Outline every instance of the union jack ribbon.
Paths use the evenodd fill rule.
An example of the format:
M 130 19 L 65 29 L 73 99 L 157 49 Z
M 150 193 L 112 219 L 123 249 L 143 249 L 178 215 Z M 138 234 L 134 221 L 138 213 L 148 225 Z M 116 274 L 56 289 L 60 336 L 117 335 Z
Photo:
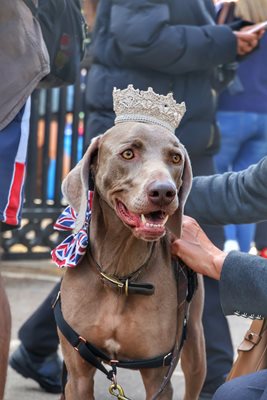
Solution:
M 71 231 L 74 229 L 75 225 L 75 221 L 77 217 L 77 213 L 75 211 L 71 206 L 67 206 L 63 212 L 61 214 L 54 225 L 54 229 L 60 231 Z
M 56 264 L 60 268 L 67 267 L 72 268 L 76 267 L 80 262 L 85 254 L 89 242 L 88 237 L 89 229 L 89 225 L 91 217 L 91 212 L 93 195 L 93 191 L 88 191 L 88 201 L 84 225 L 77 233 L 73 233 L 65 239 L 54 249 L 51 252 L 52 259 Z M 62 213 L 59 217 L 54 225 L 54 229 L 61 231 L 70 231 L 74 229 L 77 214 L 74 209 L 69 205 Z

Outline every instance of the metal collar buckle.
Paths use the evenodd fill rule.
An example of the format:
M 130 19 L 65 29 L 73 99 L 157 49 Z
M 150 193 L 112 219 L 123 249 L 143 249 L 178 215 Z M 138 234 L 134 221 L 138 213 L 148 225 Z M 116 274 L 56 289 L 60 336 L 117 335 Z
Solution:
M 129 279 L 126 279 L 125 282 L 122 282 L 122 281 L 118 279 L 113 276 L 108 275 L 102 272 L 100 272 L 100 275 L 105 279 L 112 284 L 117 286 L 118 290 L 119 288 L 121 292 L 123 288 L 126 296 L 128 296 L 129 292 Z
M 118 288 L 122 288 L 124 287 L 124 283 L 122 282 L 118 279 L 112 276 L 106 275 L 105 273 L 101 272 L 100 271 L 100 275 L 107 280 L 112 283 L 118 286 Z

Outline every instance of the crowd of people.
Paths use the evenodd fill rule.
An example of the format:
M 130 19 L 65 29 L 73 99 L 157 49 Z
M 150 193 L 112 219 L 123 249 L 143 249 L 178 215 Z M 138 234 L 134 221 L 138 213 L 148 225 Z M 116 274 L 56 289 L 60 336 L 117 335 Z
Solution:
M 206 342 L 207 374 L 199 399 L 259 399 L 266 388 L 257 377 L 224 384 L 233 361 L 233 349 L 229 327 L 225 316 L 239 310 L 252 314 L 266 315 L 265 271 L 267 263 L 263 258 L 248 255 L 255 229 L 252 224 L 267 219 L 266 197 L 267 189 L 265 184 L 267 169 L 267 143 L 267 81 L 264 61 L 267 54 L 267 33 L 262 29 L 250 31 L 259 23 L 267 19 L 267 4 L 265 0 L 240 0 L 231 8 L 223 2 L 213 4 L 212 0 L 168 0 L 164 1 L 98 0 L 91 50 L 92 62 L 87 78 L 86 97 L 88 112 L 85 140 L 88 145 L 92 138 L 104 132 L 114 124 L 112 93 L 113 87 L 124 89 L 129 84 L 145 91 L 150 85 L 159 95 L 172 92 L 176 102 L 186 102 L 187 111 L 176 133 L 189 153 L 194 177 L 192 190 L 186 206 L 186 214 L 194 218 L 185 218 L 182 238 L 174 242 L 172 250 L 192 268 L 205 276 L 205 303 L 203 315 L 203 324 Z M 0 70 L 5 79 L 1 80 L 3 95 L 0 110 L 0 188 L 0 220 L 2 231 L 20 226 L 30 113 L 30 96 L 39 81 L 48 71 L 48 58 L 40 33 L 32 22 L 32 15 L 21 0 L 3 0 L 0 22 L 3 34 L 0 46 L 1 63 Z M 60 281 L 49 295 L 19 330 L 20 345 L 10 357 L 10 364 L 18 373 L 36 380 L 46 392 L 60 393 L 62 364 L 58 354 L 59 344 L 53 312 L 50 305 L 60 286 Z M 1 283 L 0 310 L 6 310 L 0 320 L 0 335 L 6 332 L 5 340 L 0 340 L 0 362 L 2 372 L 7 370 L 7 345 L 10 333 L 10 314 L 4 288 Z M 228 241 L 235 241 L 244 253 L 234 252 L 227 253 L 230 248 L 225 246 Z M 20 172 L 14 193 L 15 199 L 11 197 L 14 172 Z M 35 45 L 26 50 L 21 45 L 27 43 L 27 34 L 33 38 Z M 5 376 L 4 372 L 0 378 L 0 400 L 3 398 Z M 254 397 L 243 386 L 256 385 Z M 12 32 L 13 44 L 10 40 L 11 21 L 16 27 Z M 16 20 L 30 21 L 21 27 Z M 247 284 L 252 278 L 255 282 L 254 286 Z M 223 228 L 226 224 L 239 224 L 234 226 Z M 224 174 L 214 175 L 217 171 Z

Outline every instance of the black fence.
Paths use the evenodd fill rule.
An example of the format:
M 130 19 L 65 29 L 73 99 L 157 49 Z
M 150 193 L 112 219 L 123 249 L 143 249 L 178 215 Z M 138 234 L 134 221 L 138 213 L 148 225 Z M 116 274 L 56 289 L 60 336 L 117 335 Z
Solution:
M 64 176 L 80 159 L 84 151 L 84 138 L 86 115 L 85 100 L 85 90 L 86 70 L 82 70 L 81 75 L 74 86 L 57 89 L 37 90 L 32 94 L 32 105 L 26 181 L 25 190 L 25 201 L 23 209 L 22 229 L 5 232 L 2 238 L 2 258 L 7 260 L 16 259 L 37 259 L 50 257 L 50 251 L 62 238 L 58 232 L 54 231 L 53 224 L 65 205 L 61 193 L 61 183 Z

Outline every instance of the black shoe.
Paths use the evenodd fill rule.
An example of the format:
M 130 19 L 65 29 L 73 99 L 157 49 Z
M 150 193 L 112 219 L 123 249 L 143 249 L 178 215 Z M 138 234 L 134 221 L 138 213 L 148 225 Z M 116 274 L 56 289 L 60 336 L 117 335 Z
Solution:
M 26 378 L 30 378 L 36 381 L 46 392 L 59 394 L 61 391 L 61 381 L 62 363 L 56 352 L 46 358 L 42 358 L 34 355 L 28 352 L 21 343 L 18 348 L 11 356 L 9 360 L 9 364 L 15 371 L 21 375 Z

